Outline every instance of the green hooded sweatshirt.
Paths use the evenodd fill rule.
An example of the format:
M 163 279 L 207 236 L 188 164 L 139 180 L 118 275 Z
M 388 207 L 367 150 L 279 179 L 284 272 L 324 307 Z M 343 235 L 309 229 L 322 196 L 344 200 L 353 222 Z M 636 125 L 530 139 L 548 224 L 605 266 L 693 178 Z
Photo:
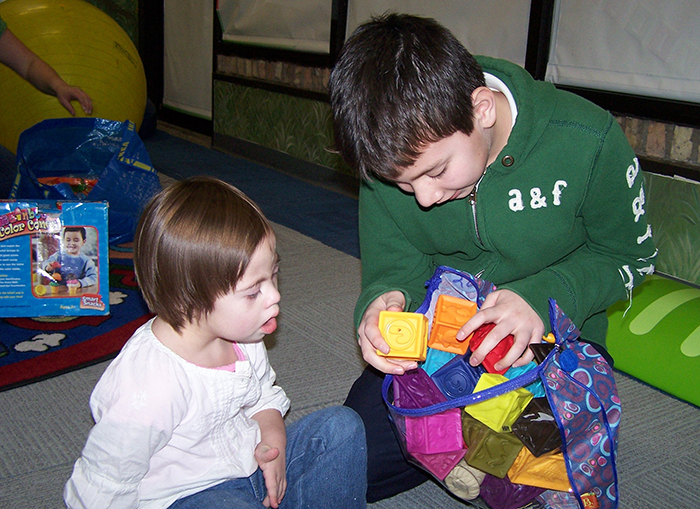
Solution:
M 401 290 L 407 298 L 407 310 L 415 310 L 425 297 L 425 284 L 438 266 L 445 265 L 479 276 L 522 296 L 539 315 L 549 332 L 548 299 L 552 297 L 582 331 L 582 338 L 604 345 L 607 327 L 606 309 L 616 301 L 628 298 L 633 287 L 652 271 L 656 251 L 646 219 L 643 179 L 638 162 L 619 125 L 608 112 L 573 94 L 556 89 L 552 84 L 534 80 L 523 68 L 503 60 L 476 57 L 486 75 L 495 76 L 505 84 L 517 106 L 517 118 L 505 147 L 485 172 L 477 189 L 475 202 L 463 198 L 422 210 L 412 194 L 402 192 L 397 186 L 376 179 L 360 186 L 359 221 L 362 271 L 362 291 L 355 310 L 355 323 L 357 327 L 368 305 L 386 291 Z

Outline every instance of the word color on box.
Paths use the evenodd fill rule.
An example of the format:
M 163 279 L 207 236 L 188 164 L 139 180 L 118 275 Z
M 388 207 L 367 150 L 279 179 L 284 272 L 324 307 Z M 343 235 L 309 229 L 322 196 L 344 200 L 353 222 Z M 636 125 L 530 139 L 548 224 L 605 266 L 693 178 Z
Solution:
M 386 357 L 417 360 L 422 361 L 426 360 L 427 346 L 428 318 L 421 313 L 399 312 L 381 311 L 379 317 L 379 330 L 390 348 L 389 353 L 385 354 L 377 349 L 377 354 Z
M 468 300 L 447 295 L 442 294 L 437 298 L 428 346 L 432 348 L 448 352 L 464 355 L 469 347 L 469 341 L 465 339 L 464 341 L 458 341 L 455 336 L 459 330 L 477 311 L 477 304 Z

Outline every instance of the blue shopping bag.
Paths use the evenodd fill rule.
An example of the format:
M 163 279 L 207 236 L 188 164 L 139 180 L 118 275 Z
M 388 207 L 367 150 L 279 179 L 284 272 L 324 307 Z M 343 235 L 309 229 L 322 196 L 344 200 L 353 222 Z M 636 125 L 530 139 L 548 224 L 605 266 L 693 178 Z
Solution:
M 63 118 L 45 120 L 24 131 L 19 138 L 17 153 L 17 174 L 9 199 L 34 199 L 92 201 L 107 201 L 109 205 L 109 243 L 113 245 L 132 241 L 141 212 L 146 204 L 161 188 L 159 179 L 144 145 L 131 121 L 120 122 L 94 118 Z M 89 184 L 89 192 L 64 182 L 56 183 L 56 177 L 74 177 Z

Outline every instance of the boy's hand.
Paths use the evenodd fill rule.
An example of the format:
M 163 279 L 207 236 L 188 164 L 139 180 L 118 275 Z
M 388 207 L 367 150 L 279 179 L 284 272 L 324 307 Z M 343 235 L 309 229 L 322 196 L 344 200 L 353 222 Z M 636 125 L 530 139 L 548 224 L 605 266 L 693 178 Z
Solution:
M 285 456 L 281 455 L 279 449 L 266 445 L 260 442 L 255 450 L 255 458 L 263 473 L 267 491 L 267 495 L 263 501 L 263 505 L 266 507 L 278 508 L 285 493 L 287 484 L 285 470 Z
M 470 363 L 475 366 L 481 363 L 487 354 L 504 338 L 510 334 L 514 335 L 514 342 L 512 347 L 501 360 L 496 363 L 495 368 L 500 370 L 512 366 L 518 367 L 529 363 L 533 357 L 532 352 L 527 348 L 530 343 L 541 343 L 545 330 L 544 325 L 540 317 L 524 299 L 514 292 L 507 290 L 498 290 L 487 295 L 480 309 L 460 330 L 457 335 L 458 340 L 463 340 L 485 323 L 496 323 L 495 327 L 490 331 L 476 351 L 472 352 Z
M 380 371 L 397 375 L 401 375 L 408 370 L 415 369 L 417 365 L 416 361 L 406 360 L 390 359 L 380 356 L 376 353 L 377 349 L 388 354 L 389 347 L 379 331 L 379 312 L 384 311 L 404 311 L 405 303 L 405 297 L 401 291 L 392 291 L 384 294 L 373 301 L 366 310 L 358 328 L 358 340 L 364 360 Z

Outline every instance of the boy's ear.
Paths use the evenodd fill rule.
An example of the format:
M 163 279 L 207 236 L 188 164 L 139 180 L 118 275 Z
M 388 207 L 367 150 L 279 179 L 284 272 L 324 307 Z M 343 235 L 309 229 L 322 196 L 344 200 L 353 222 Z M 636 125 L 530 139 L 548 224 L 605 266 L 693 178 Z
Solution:
M 490 128 L 496 123 L 496 100 L 494 91 L 487 87 L 477 87 L 472 93 L 472 100 L 474 116 L 474 120 L 479 123 L 484 128 Z

